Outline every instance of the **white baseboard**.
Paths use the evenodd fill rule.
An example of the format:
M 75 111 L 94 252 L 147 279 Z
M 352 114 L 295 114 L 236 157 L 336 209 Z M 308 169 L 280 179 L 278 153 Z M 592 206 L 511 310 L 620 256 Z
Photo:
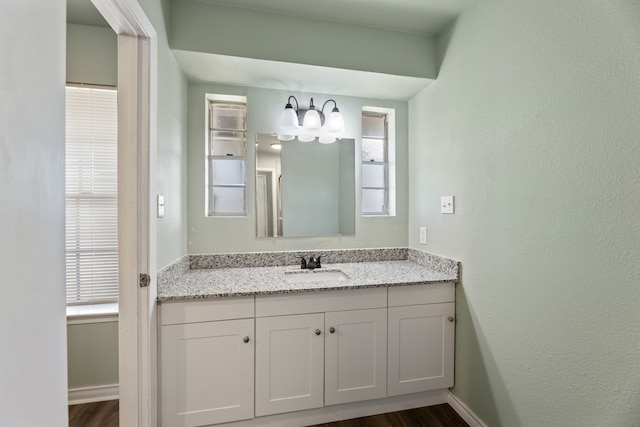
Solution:
M 487 427 L 485 423 L 463 402 L 457 397 L 450 392 L 449 391 L 447 402 L 471 427 Z
M 119 387 L 117 383 L 113 385 L 109 385 L 69 389 L 68 394 L 68 404 L 71 405 L 89 403 L 119 399 Z

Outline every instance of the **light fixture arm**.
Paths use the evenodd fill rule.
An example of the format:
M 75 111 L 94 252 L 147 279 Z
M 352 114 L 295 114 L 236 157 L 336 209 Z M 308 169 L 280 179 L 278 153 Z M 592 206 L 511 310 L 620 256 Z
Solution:
M 330 100 L 325 101 L 320 111 L 324 113 L 324 107 L 325 107 L 327 103 L 332 102 L 334 103 L 334 107 L 332 111 L 332 112 L 336 112 L 340 111 L 338 110 L 336 101 L 332 99 L 328 99 Z
M 295 101 L 296 105 L 295 111 L 297 112 L 299 109 L 299 105 L 297 99 L 295 98 L 296 97 L 292 95 L 290 96 L 289 97 L 287 103 L 285 107 L 286 108 L 293 108 L 291 104 L 291 101 L 292 97 Z

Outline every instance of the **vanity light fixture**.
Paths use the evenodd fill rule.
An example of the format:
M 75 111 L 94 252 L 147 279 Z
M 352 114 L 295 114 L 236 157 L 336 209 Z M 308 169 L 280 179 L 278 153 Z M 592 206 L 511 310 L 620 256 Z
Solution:
M 277 151 L 281 150 L 281 144 L 279 143 L 274 143 L 270 145 L 273 150 L 277 150 Z
M 339 110 L 336 101 L 332 99 L 325 101 L 320 111 L 317 110 L 311 97 L 309 109 L 300 108 L 297 99 L 293 96 L 289 96 L 286 106 L 280 117 L 279 130 L 277 136 L 280 141 L 291 141 L 297 137 L 300 142 L 309 142 L 314 141 L 317 137 L 319 142 L 327 144 L 335 142 L 336 138 L 341 138 L 345 130 L 345 126 L 344 119 Z M 330 114 L 326 117 L 323 110 L 328 102 L 333 102 L 334 106 Z M 292 98 L 296 104 L 295 110 L 291 103 Z

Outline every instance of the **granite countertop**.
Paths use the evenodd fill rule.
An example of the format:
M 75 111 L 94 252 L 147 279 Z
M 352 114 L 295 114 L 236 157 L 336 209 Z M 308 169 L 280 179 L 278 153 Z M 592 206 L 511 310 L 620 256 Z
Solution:
M 286 273 L 316 274 L 310 270 L 301 270 L 299 266 L 238 267 L 232 268 L 189 269 L 174 280 L 160 282 L 158 289 L 158 300 L 163 301 L 274 294 L 305 292 L 313 292 L 331 290 L 423 284 L 458 281 L 457 263 L 454 271 L 442 271 L 407 259 L 370 262 L 324 263 L 321 269 L 315 272 L 340 270 L 349 277 L 340 281 L 310 281 L 303 283 L 296 283 L 286 279 Z

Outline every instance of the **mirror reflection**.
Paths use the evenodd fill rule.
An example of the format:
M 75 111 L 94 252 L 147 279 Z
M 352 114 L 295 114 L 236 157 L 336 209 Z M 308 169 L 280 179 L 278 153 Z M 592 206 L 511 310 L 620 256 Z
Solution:
M 317 142 L 301 142 L 296 140 L 281 142 L 272 134 L 257 134 L 256 139 L 256 223 L 257 237 L 285 237 L 355 235 L 355 141 L 351 139 L 343 139 L 331 144 L 321 144 Z

